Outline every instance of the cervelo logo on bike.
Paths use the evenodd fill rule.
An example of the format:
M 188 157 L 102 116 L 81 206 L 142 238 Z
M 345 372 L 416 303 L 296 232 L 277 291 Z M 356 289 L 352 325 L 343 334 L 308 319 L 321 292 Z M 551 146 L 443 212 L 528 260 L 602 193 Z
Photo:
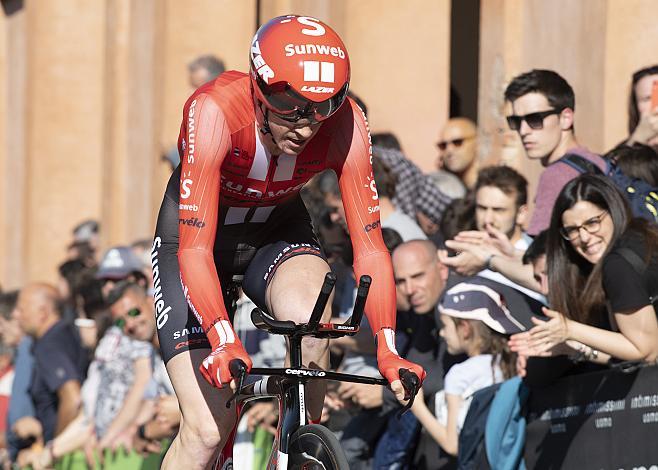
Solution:
M 165 304 L 163 297 L 160 274 L 159 275 L 158 254 L 157 248 L 161 247 L 162 242 L 160 237 L 156 237 L 153 242 L 151 254 L 151 262 L 154 286 L 154 301 L 156 317 L 156 324 L 158 329 L 160 329 L 168 322 L 168 313 L 172 310 L 171 306 Z
M 318 377 L 322 377 L 326 376 L 326 372 L 319 370 L 311 370 L 295 369 L 287 368 L 285 371 L 286 374 L 291 375 L 301 376 Z

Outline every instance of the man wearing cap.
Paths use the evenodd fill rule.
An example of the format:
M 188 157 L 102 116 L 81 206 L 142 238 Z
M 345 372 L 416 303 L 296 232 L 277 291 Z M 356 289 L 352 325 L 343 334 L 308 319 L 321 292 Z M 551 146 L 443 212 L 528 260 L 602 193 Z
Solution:
M 109 249 L 103 257 L 96 274 L 96 278 L 103 281 L 102 294 L 103 292 L 103 298 L 107 301 L 113 289 L 118 282 L 123 280 L 136 283 L 146 288 L 147 284 L 147 279 L 143 272 L 144 264 L 135 254 L 133 250 L 127 246 L 117 246 Z

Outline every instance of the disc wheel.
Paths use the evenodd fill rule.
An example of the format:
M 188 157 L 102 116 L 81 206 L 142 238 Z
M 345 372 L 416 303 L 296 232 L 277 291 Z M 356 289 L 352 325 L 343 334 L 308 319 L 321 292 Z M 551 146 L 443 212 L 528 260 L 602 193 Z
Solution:
M 293 434 L 290 441 L 289 452 L 288 468 L 294 470 L 349 470 L 349 465 L 338 440 L 332 432 L 323 426 L 315 424 L 309 424 L 302 427 Z

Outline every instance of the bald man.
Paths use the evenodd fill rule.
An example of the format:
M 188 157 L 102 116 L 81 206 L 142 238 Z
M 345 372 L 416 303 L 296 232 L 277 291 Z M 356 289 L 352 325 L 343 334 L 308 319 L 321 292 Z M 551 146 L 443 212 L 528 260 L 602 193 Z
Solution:
M 443 168 L 451 173 L 455 174 L 469 190 L 474 188 L 476 182 L 479 169 L 479 162 L 477 156 L 477 131 L 475 123 L 469 119 L 465 118 L 453 118 L 448 120 L 440 134 L 440 139 L 437 144 L 439 151 L 439 161 L 443 161 Z
M 84 373 L 85 356 L 78 337 L 71 326 L 61 320 L 58 305 L 59 299 L 57 290 L 53 286 L 43 283 L 33 283 L 23 288 L 20 292 L 16 306 L 12 314 L 26 334 L 34 338 L 34 371 L 29 393 L 35 406 L 36 416 L 42 427 L 44 443 L 50 441 L 70 423 L 77 415 L 80 402 L 80 388 Z
M 436 246 L 431 242 L 423 240 L 414 240 L 397 246 L 392 255 L 392 259 L 397 296 L 402 297 L 415 313 L 419 315 L 433 314 L 442 292 L 443 292 L 448 275 L 448 268 L 439 261 L 437 254 Z
M 392 261 L 396 286 L 396 295 L 404 300 L 411 308 L 407 312 L 398 311 L 396 330 L 396 342 L 400 355 L 421 365 L 429 372 L 422 388 L 426 401 L 443 388 L 443 376 L 453 364 L 465 359 L 461 356 L 456 357 L 446 353 L 445 342 L 438 335 L 439 327 L 435 310 L 448 279 L 448 268 L 439 261 L 435 244 L 427 240 L 414 240 L 398 245 L 392 253 Z M 420 445 L 416 445 L 421 427 L 414 416 L 408 413 L 399 418 L 394 415 L 389 417 L 376 449 L 372 468 L 401 468 L 406 464 L 411 468 L 422 468 L 421 461 L 432 462 L 432 468 L 444 468 L 452 458 L 443 454 L 436 443 L 425 434 L 420 437 Z M 390 397 L 390 392 L 384 394 L 384 409 L 396 404 Z

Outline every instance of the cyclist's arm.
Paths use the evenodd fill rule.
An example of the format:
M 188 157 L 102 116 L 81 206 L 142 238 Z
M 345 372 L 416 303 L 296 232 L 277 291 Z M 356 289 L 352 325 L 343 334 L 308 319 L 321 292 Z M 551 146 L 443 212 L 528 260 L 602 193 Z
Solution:
M 365 119 L 356 105 L 349 101 L 345 104 L 353 107 L 354 122 L 351 135 L 346 137 L 348 142 L 340 142 L 338 135 L 334 142 L 334 147 L 338 149 L 338 154 L 346 152 L 346 157 L 338 160 L 334 167 L 338 177 L 347 224 L 354 253 L 354 270 L 357 281 L 365 273 L 373 278 L 366 304 L 365 311 L 373 333 L 377 334 L 381 329 L 395 329 L 395 287 L 391 259 L 382 237 L 379 213 L 379 201 L 372 170 L 370 137 Z M 349 144 L 349 150 L 340 147 L 342 143 L 345 147 Z
M 205 95 L 200 95 L 185 107 L 185 117 L 187 124 L 183 131 L 186 144 L 184 153 L 181 159 L 181 169 L 179 223 L 179 247 L 178 256 L 183 287 L 186 298 L 214 349 L 225 342 L 227 335 L 223 328 L 229 328 L 228 317 L 223 301 L 220 284 L 214 261 L 213 250 L 218 222 L 218 210 L 220 187 L 220 170 L 222 162 L 230 146 L 230 132 L 220 109 L 212 99 Z M 228 335 L 232 335 L 232 327 Z

